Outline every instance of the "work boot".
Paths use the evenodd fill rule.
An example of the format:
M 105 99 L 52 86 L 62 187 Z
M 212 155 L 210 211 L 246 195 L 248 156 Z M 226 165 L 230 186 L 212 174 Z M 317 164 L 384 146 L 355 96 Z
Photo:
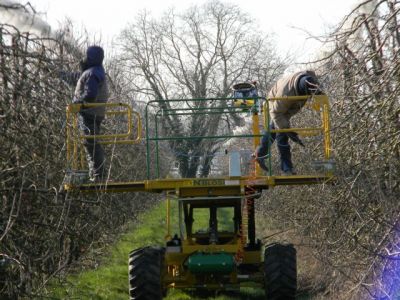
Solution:
M 259 165 L 261 168 L 262 169 L 266 172 L 268 172 L 269 171 L 267 165 L 266 167 L 265 160 L 262 158 L 257 158 L 256 160 Z
M 268 172 L 268 167 L 266 166 L 264 157 L 258 157 L 257 153 L 253 153 L 255 154 L 252 154 L 252 156 L 258 164 L 262 170 L 265 170 L 263 171 Z
M 95 177 L 91 177 L 89 180 L 90 183 L 99 183 L 103 181 L 100 177 L 94 176 Z
M 107 177 L 106 176 L 102 176 L 99 174 L 95 174 L 94 176 L 90 178 L 90 182 L 95 183 L 105 183 L 110 181 L 112 180 L 107 179 Z
M 287 176 L 296 175 L 297 174 L 294 170 L 290 169 L 289 170 L 283 171 L 283 175 Z

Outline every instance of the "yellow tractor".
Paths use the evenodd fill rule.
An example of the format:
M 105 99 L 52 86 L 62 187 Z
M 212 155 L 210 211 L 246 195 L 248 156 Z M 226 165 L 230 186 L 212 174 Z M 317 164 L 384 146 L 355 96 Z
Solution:
M 205 178 L 159 178 L 158 166 L 155 166 L 155 177 L 149 167 L 159 160 L 158 145 L 163 141 L 214 137 L 204 137 L 160 136 L 157 130 L 149 130 L 148 109 L 159 101 L 151 101 L 147 104 L 145 126 L 147 150 L 147 179 L 140 181 L 97 183 L 86 183 L 82 177 L 82 140 L 89 137 L 79 135 L 76 118 L 80 109 L 79 105 L 69 105 L 67 112 L 68 134 L 67 150 L 69 166 L 68 178 L 65 183 L 65 190 L 84 193 L 101 192 L 134 192 L 141 191 L 165 194 L 167 206 L 166 223 L 166 241 L 164 245 L 144 247 L 132 251 L 129 256 L 129 291 L 130 299 L 162 299 L 169 289 L 182 289 L 216 291 L 236 291 L 243 287 L 257 287 L 265 289 L 266 299 L 295 299 L 297 285 L 296 250 L 292 244 L 275 244 L 263 245 L 257 237 L 255 223 L 255 201 L 260 198 L 263 191 L 275 186 L 285 185 L 318 184 L 332 181 L 333 175 L 329 130 L 329 104 L 327 95 L 310 96 L 308 107 L 321 116 L 318 126 L 303 128 L 291 128 L 290 130 L 304 136 L 320 136 L 323 160 L 319 162 L 319 171 L 308 174 L 285 176 L 274 175 L 271 165 L 271 154 L 269 154 L 269 171 L 267 175 L 253 162 L 248 173 L 243 172 L 243 157 L 236 151 L 227 152 L 229 169 L 228 174 Z M 195 114 L 201 117 L 213 113 L 230 114 L 234 112 L 243 113 L 245 102 L 246 113 L 251 112 L 251 132 L 246 134 L 224 134 L 223 139 L 251 139 L 254 149 L 260 142 L 259 124 L 264 124 L 265 131 L 280 132 L 269 128 L 268 113 L 269 102 L 278 100 L 262 98 L 252 91 L 256 86 L 237 86 L 235 97 L 231 98 L 196 99 L 184 100 L 180 99 L 168 101 L 178 104 L 172 109 L 161 109 L 156 114 L 155 122 L 169 114 Z M 120 134 L 96 136 L 105 143 L 135 143 L 141 140 L 141 117 L 126 105 L 122 104 L 119 110 L 115 108 L 120 104 L 93 104 L 107 106 L 109 114 L 125 114 L 129 120 L 126 132 Z M 226 104 L 213 108 L 203 105 L 184 106 L 185 101 L 203 102 L 218 101 Z M 178 210 L 178 232 L 171 233 L 171 206 Z M 254 94 L 239 95 L 237 91 L 243 88 Z M 150 151 L 150 143 L 155 143 L 155 151 Z M 156 159 L 150 158 L 151 152 L 156 154 Z M 279 100 L 290 101 L 291 97 Z

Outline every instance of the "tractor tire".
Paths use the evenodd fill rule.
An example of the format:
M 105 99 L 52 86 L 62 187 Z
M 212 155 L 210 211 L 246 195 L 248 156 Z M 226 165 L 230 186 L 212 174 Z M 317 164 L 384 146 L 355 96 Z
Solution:
M 129 294 L 131 300 L 155 300 L 162 299 L 165 292 L 162 281 L 164 257 L 164 249 L 160 247 L 144 247 L 132 251 L 129 255 Z
M 281 244 L 275 243 L 265 247 L 264 258 L 264 268 L 265 290 L 266 300 L 291 300 L 296 298 L 297 284 L 296 250 L 292 244 Z

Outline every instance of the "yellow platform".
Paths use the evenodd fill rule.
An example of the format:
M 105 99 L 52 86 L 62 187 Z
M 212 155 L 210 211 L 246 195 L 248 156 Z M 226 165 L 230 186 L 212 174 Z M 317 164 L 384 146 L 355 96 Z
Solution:
M 211 136 L 211 138 L 231 139 L 246 138 L 253 138 L 253 152 L 260 144 L 260 115 L 263 119 L 263 127 L 269 134 L 291 132 L 295 132 L 302 136 L 321 136 L 321 150 L 318 167 L 321 172 L 313 175 L 276 176 L 270 171 L 266 177 L 256 162 L 251 176 L 240 176 L 240 163 L 237 163 L 237 170 L 229 172 L 230 176 L 213 178 L 177 178 L 163 179 L 159 177 L 158 163 L 160 159 L 158 142 L 174 140 L 178 141 L 195 139 L 200 140 L 210 138 L 210 136 L 158 136 L 157 129 L 155 138 L 149 135 L 148 113 L 146 105 L 146 160 L 147 174 L 142 176 L 147 180 L 135 181 L 96 183 L 87 183 L 88 171 L 81 171 L 86 169 L 85 153 L 83 143 L 85 139 L 96 139 L 97 143 L 113 145 L 122 144 L 134 144 L 142 142 L 142 122 L 138 112 L 133 111 L 129 105 L 121 103 L 107 103 L 85 104 L 85 107 L 94 107 L 103 106 L 107 108 L 106 113 L 107 117 L 118 116 L 126 117 L 125 126 L 118 127 L 119 132 L 111 134 L 99 135 L 81 135 L 78 124 L 78 114 L 83 106 L 79 104 L 72 104 L 67 107 L 67 127 L 66 158 L 68 170 L 64 187 L 65 191 L 73 191 L 87 193 L 144 192 L 160 193 L 165 192 L 173 192 L 179 197 L 243 196 L 252 192 L 259 192 L 275 186 L 286 185 L 322 184 L 333 181 L 334 165 L 331 154 L 329 116 L 329 103 L 327 95 L 301 96 L 262 99 L 258 97 L 253 100 L 251 112 L 252 122 L 252 134 L 232 134 Z M 298 100 L 307 101 L 307 107 L 317 113 L 315 116 L 317 125 L 310 127 L 283 129 L 270 129 L 269 103 L 275 101 L 296 101 Z M 197 114 L 198 116 L 217 113 L 232 113 L 232 111 L 197 111 L 194 107 L 191 112 L 184 108 L 167 110 L 174 115 L 180 115 Z M 156 157 L 151 159 L 150 142 L 154 142 Z M 269 153 L 266 163 L 271 170 L 271 154 Z M 169 102 L 180 103 L 186 99 L 169 100 Z M 210 101 L 215 99 L 194 99 L 190 101 Z M 228 102 L 233 99 L 225 98 L 218 101 L 224 100 Z M 148 105 L 157 101 L 159 100 L 149 101 Z M 263 109 L 258 106 L 262 101 Z M 151 173 L 151 165 L 155 169 Z M 316 117 L 319 113 L 320 117 Z
M 293 185 L 316 184 L 329 183 L 333 182 L 334 177 L 330 175 L 302 175 L 300 176 L 294 175 L 292 176 L 275 176 L 245 177 L 198 178 L 174 179 L 145 180 L 143 181 L 117 182 L 97 183 L 74 185 L 65 185 L 66 191 L 74 191 L 86 193 L 101 192 L 107 193 L 124 192 L 145 192 L 160 193 L 164 191 L 174 191 L 180 197 L 217 196 L 224 196 L 245 195 L 247 189 L 264 190 L 274 186 L 285 185 Z

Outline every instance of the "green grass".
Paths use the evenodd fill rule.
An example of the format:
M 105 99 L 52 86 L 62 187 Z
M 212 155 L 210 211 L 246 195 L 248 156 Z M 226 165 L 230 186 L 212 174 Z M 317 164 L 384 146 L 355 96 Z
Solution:
M 95 269 L 82 272 L 78 274 L 68 276 L 66 282 L 60 284 L 52 283 L 49 289 L 51 298 L 60 299 L 128 299 L 128 255 L 131 250 L 148 245 L 162 245 L 164 241 L 165 229 L 165 203 L 162 203 L 152 210 L 143 214 L 131 232 L 124 234 L 115 245 L 111 245 L 107 256 L 102 259 L 101 266 Z
M 69 275 L 66 281 L 61 284 L 53 282 L 49 288 L 49 296 L 53 299 L 124 299 L 128 299 L 128 255 L 131 250 L 148 245 L 162 245 L 164 242 L 164 237 L 166 233 L 165 201 L 152 210 L 141 215 L 139 220 L 129 233 L 123 235 L 115 245 L 111 245 L 107 255 L 103 259 L 100 267 L 92 270 L 86 270 L 74 275 Z M 239 294 L 232 294 L 212 295 L 212 299 L 224 300 L 231 299 L 246 299 L 255 300 L 264 298 L 264 294 L 262 290 L 252 289 L 242 289 Z M 170 290 L 166 299 L 198 299 L 192 295 L 179 290 Z M 195 215 L 201 227 L 206 227 L 208 222 L 206 212 Z M 171 200 L 174 212 L 170 219 L 177 220 L 176 203 Z M 225 211 L 221 211 L 221 216 L 226 216 L 226 222 L 231 221 L 232 215 Z M 177 222 L 172 226 L 172 234 L 176 232 Z M 203 300 L 208 298 L 201 297 Z

